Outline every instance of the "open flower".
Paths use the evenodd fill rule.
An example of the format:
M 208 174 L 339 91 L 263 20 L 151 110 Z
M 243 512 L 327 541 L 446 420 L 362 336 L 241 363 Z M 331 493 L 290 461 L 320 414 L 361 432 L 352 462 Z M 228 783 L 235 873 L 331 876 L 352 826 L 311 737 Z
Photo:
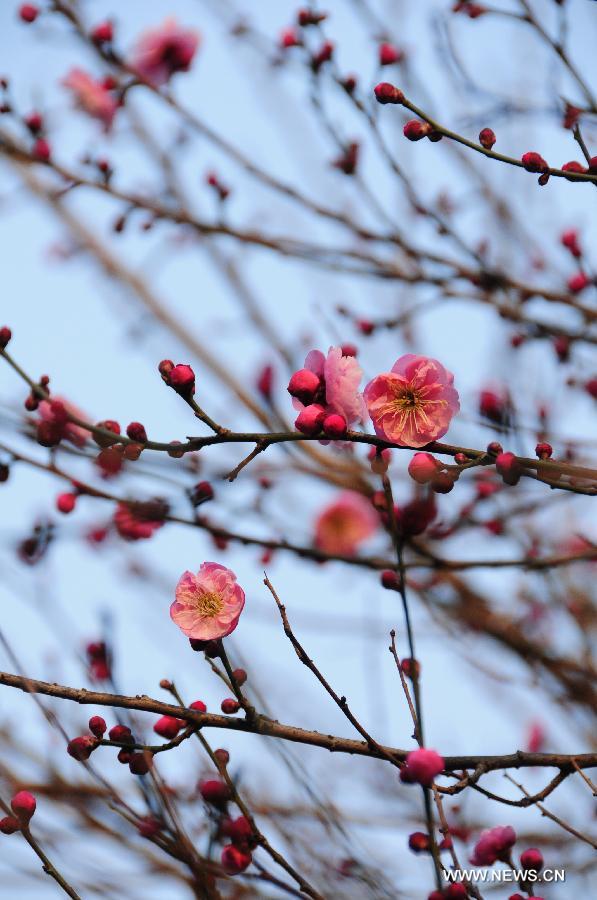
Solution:
M 176 587 L 175 599 L 170 608 L 171 618 L 187 637 L 201 641 L 215 640 L 229 635 L 236 627 L 245 602 L 245 593 L 236 582 L 236 576 L 230 569 L 213 562 L 203 562 L 197 575 L 187 571 L 183 573 Z
M 325 410 L 326 415 L 334 414 L 341 415 L 349 426 L 355 422 L 363 420 L 365 412 L 362 395 L 359 391 L 359 386 L 362 376 L 362 370 L 354 356 L 344 355 L 341 347 L 331 347 L 326 357 L 320 350 L 312 350 L 305 359 L 305 368 L 295 375 L 311 372 L 319 378 L 319 384 L 313 381 L 311 396 L 307 396 L 308 392 L 303 383 L 307 378 L 300 379 L 301 389 L 293 389 L 294 375 L 289 386 L 289 391 L 295 398 L 293 402 L 296 409 L 303 410 L 303 399 L 307 404 L 315 402 L 321 403 Z
M 158 87 L 168 82 L 174 73 L 189 70 L 199 44 L 199 35 L 195 30 L 180 27 L 174 17 L 169 17 L 158 27 L 147 31 L 141 35 L 133 50 L 129 65 L 140 77 L 154 86 Z
M 320 513 L 315 524 L 315 544 L 318 549 L 333 555 L 352 556 L 361 544 L 374 533 L 379 523 L 379 518 L 369 501 L 357 492 L 344 491 Z
M 77 106 L 85 112 L 102 122 L 106 131 L 110 130 L 118 105 L 117 101 L 103 83 L 95 80 L 81 68 L 72 68 L 63 81 L 63 85 L 72 91 Z
M 377 376 L 369 382 L 364 391 L 365 402 L 377 435 L 401 446 L 421 447 L 441 437 L 447 432 L 451 419 L 460 410 L 458 394 L 453 387 L 453 376 L 437 360 L 408 353 L 396 361 L 391 371 Z

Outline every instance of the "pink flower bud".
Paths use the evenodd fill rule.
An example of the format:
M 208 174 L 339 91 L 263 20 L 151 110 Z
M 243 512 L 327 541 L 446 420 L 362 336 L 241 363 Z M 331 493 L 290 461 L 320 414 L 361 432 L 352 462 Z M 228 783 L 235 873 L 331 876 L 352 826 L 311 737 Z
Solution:
M 107 436 L 94 434 L 93 439 L 97 445 L 103 448 L 109 447 L 118 442 L 117 438 L 121 433 L 121 429 L 119 423 L 114 420 L 104 420 L 97 423 L 96 427 L 105 431 L 111 432 L 117 437 L 111 438 Z
M 386 589 L 400 592 L 401 588 L 401 580 L 399 574 L 392 570 L 384 570 L 381 574 L 380 579 L 382 586 Z
M 182 364 L 178 364 L 172 368 L 168 375 L 167 384 L 182 396 L 191 397 L 195 391 L 195 373 L 190 365 Z
M 587 172 L 587 168 L 577 161 L 571 161 L 562 165 L 562 171 L 575 173 L 578 174 L 584 174 Z M 574 181 L 577 179 L 566 177 L 566 180 Z
M 27 827 L 36 809 L 36 802 L 35 798 L 30 792 L 23 790 L 14 795 L 11 801 L 11 807 L 22 827 Z
M 427 787 L 431 785 L 435 777 L 443 771 L 445 764 L 443 757 L 433 750 L 424 748 L 420 748 L 409 753 L 406 758 L 406 763 L 401 772 L 405 769 L 407 770 L 406 776 L 408 781 L 417 783 Z
M 207 705 L 202 701 L 198 700 L 193 702 L 189 706 L 189 708 L 203 713 L 207 711 Z
M 113 30 L 113 26 L 111 21 L 107 20 L 93 27 L 90 33 L 91 40 L 96 44 L 111 43 L 114 35 Z
M 483 128 L 479 134 L 479 141 L 482 146 L 486 149 L 491 150 L 496 142 L 496 138 L 495 134 L 492 129 L 488 128 Z
M 264 366 L 258 376 L 256 386 L 263 399 L 269 402 L 272 397 L 273 377 L 274 373 L 273 366 L 268 364 Z
M 545 442 L 539 442 L 536 446 L 535 450 L 536 454 L 539 459 L 547 459 L 551 457 L 553 453 L 553 448 L 549 443 Z
M 240 708 L 240 704 L 236 699 L 232 698 L 227 698 L 222 701 L 221 705 L 221 709 L 223 713 L 228 714 L 233 714 L 237 712 Z
M 314 436 L 320 432 L 326 415 L 324 407 L 318 404 L 312 404 L 305 407 L 299 414 L 294 424 L 297 430 L 308 436 Z
M 160 736 L 170 740 L 176 737 L 181 729 L 185 726 L 185 722 L 183 720 L 167 715 L 163 715 L 153 726 L 154 732 Z
M 325 436 L 334 439 L 340 439 L 346 436 L 347 430 L 347 424 L 346 420 L 342 415 L 336 414 L 331 414 L 326 416 L 323 422 L 323 429 Z
M 576 294 L 580 292 L 590 285 L 591 282 L 588 276 L 584 272 L 580 272 L 569 278 L 567 284 L 568 288 L 571 292 Z
M 390 83 L 382 82 L 377 85 L 374 89 L 376 99 L 381 105 L 390 104 L 401 104 L 404 100 L 404 95 L 402 91 Z
M 117 724 L 110 729 L 109 734 L 109 739 L 114 742 L 130 744 L 134 744 L 134 739 L 132 735 L 131 730 L 128 726 Z
M 303 368 L 292 375 L 287 388 L 289 394 L 294 397 L 302 403 L 306 405 L 310 404 L 313 400 L 320 386 L 320 377 L 309 369 Z
M 414 454 L 408 466 L 408 473 L 418 484 L 425 484 L 431 481 L 438 473 L 441 464 L 430 453 L 424 452 L 419 452 Z
M 32 154 L 34 158 L 41 162 L 49 162 L 51 155 L 51 148 L 49 142 L 44 138 L 38 138 L 34 143 L 32 149 Z
M 498 454 L 495 464 L 498 472 L 502 477 L 503 481 L 507 484 L 512 485 L 516 485 L 520 479 L 521 469 L 516 456 L 510 452 L 503 452 Z

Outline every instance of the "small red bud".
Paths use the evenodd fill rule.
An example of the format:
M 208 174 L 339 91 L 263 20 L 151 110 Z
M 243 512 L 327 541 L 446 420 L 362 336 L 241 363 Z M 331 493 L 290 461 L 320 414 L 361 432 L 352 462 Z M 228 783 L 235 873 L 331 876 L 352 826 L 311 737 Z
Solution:
M 137 775 L 144 775 L 149 773 L 151 757 L 148 753 L 137 752 L 131 754 L 128 762 L 129 768 L 131 773 Z
M 147 440 L 147 434 L 144 426 L 138 422 L 131 422 L 127 427 L 126 432 L 127 436 L 132 440 L 138 443 L 145 443 Z
M 69 514 L 74 510 L 76 503 L 77 495 L 72 493 L 61 493 L 56 500 L 56 507 L 62 514 Z
M 483 128 L 479 134 L 479 141 L 482 146 L 486 149 L 491 150 L 496 142 L 496 138 L 495 134 L 492 129 L 488 128 Z
M 513 485 L 517 484 L 520 479 L 521 470 L 516 456 L 510 452 L 500 452 L 495 461 L 496 469 L 506 484 Z
M 89 719 L 88 726 L 93 735 L 98 738 L 102 738 L 107 729 L 107 725 L 104 719 L 100 716 L 94 716 Z
M 119 423 L 113 420 L 104 420 L 96 423 L 96 428 L 111 432 L 116 436 L 120 436 L 121 431 Z M 103 435 L 93 434 L 93 439 L 97 445 L 104 448 L 109 447 L 118 442 L 117 437 L 113 438 Z
M 400 592 L 401 588 L 401 580 L 399 574 L 392 570 L 384 570 L 381 574 L 380 579 L 382 586 L 386 589 Z
M 12 334 L 11 330 L 6 326 L 0 327 L 0 349 L 5 349 L 11 340 Z
M 227 749 L 219 748 L 214 751 L 214 755 L 220 764 L 224 767 L 228 765 L 230 759 L 230 755 Z
M 190 493 L 191 504 L 195 507 L 214 499 L 214 491 L 212 485 L 207 481 L 203 481 L 196 484 L 192 489 Z
M 415 119 L 413 120 L 409 120 L 405 125 L 403 129 L 404 136 L 411 141 L 418 141 L 429 135 L 432 130 L 430 124 Z
M 297 430 L 308 436 L 314 436 L 320 432 L 326 415 L 324 407 L 318 404 L 310 404 L 301 411 L 294 423 Z
M 109 734 L 109 740 L 120 743 L 133 744 L 134 740 L 132 735 L 131 730 L 128 726 L 117 724 L 110 729 Z
M 206 780 L 199 783 L 199 790 L 203 799 L 208 803 L 220 808 L 224 808 L 226 804 L 231 798 L 231 792 L 228 786 L 224 781 L 215 780 Z
M 428 834 L 421 832 L 415 832 L 409 835 L 408 844 L 410 849 L 415 853 L 428 852 L 430 848 L 430 840 Z
M 535 450 L 536 454 L 539 459 L 547 459 L 551 457 L 553 452 L 552 446 L 546 442 L 541 442 L 536 445 Z
M 34 143 L 32 149 L 32 154 L 39 162 L 49 162 L 51 155 L 51 148 L 49 142 L 44 138 L 38 138 Z
M 189 706 L 190 709 L 196 710 L 203 713 L 207 711 L 207 705 L 202 701 L 199 700 L 192 702 Z
M 237 712 L 240 708 L 240 704 L 236 699 L 232 698 L 227 698 L 222 701 L 221 705 L 221 709 L 223 713 L 228 714 L 233 714 Z
M 98 747 L 98 740 L 94 737 L 83 735 L 70 740 L 67 746 L 67 753 L 73 758 L 79 761 L 83 761 L 88 760 L 91 754 Z
M 402 104 L 404 100 L 404 95 L 402 91 L 390 83 L 382 82 L 377 85 L 374 89 L 376 99 L 381 105 L 390 104 Z
M 238 668 L 233 671 L 233 675 L 238 685 L 241 686 L 245 684 L 248 678 L 247 673 L 244 669 Z
M 533 173 L 545 173 L 549 167 L 546 161 L 536 152 L 528 152 L 522 155 L 521 162 L 526 170 Z
M 185 726 L 185 722 L 182 720 L 168 715 L 164 715 L 153 725 L 153 729 L 156 734 L 169 740 L 171 740 L 176 737 L 181 729 Z
M 31 23 L 35 21 L 39 14 L 39 8 L 32 4 L 27 3 L 23 3 L 19 9 L 19 16 L 23 22 L 27 23 Z
M 167 378 L 167 384 L 183 397 L 191 397 L 195 391 L 195 374 L 191 366 L 186 364 L 177 364 L 169 372 Z
M 91 40 L 96 44 L 111 43 L 114 35 L 113 30 L 113 25 L 111 21 L 107 20 L 93 27 L 90 33 Z
M 302 403 L 307 405 L 312 402 L 321 385 L 320 378 L 315 373 L 308 369 L 300 369 L 292 375 L 287 388 L 289 394 L 294 397 Z
M 231 844 L 224 847 L 221 854 L 221 861 L 223 869 L 230 875 L 234 875 L 239 874 L 245 870 L 252 862 L 252 857 L 250 852 L 235 846 Z
M 16 793 L 10 801 L 12 810 L 22 826 L 27 827 L 36 809 L 36 802 L 35 797 L 29 792 L 24 790 Z
M 13 816 L 6 816 L 0 820 L 0 832 L 4 834 L 9 835 L 14 833 L 20 830 L 20 824 L 17 818 Z
M 404 57 L 404 53 L 401 49 L 390 43 L 386 42 L 380 44 L 378 53 L 379 59 L 379 65 L 384 66 L 391 65 L 402 61 Z

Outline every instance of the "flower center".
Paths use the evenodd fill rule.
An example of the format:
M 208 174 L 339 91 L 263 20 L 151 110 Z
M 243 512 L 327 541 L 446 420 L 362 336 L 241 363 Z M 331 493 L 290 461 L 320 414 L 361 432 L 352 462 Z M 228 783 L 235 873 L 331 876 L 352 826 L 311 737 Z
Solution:
M 201 615 L 208 618 L 212 618 L 218 615 L 221 611 L 224 605 L 221 595 L 212 591 L 211 593 L 204 593 L 199 596 L 197 600 L 197 607 L 200 614 Z

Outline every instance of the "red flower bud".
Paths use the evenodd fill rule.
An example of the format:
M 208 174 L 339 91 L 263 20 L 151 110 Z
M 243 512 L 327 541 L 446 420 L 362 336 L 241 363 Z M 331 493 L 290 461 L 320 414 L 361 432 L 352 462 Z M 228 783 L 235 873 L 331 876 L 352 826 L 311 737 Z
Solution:
M 113 39 L 113 25 L 111 21 L 107 20 L 93 27 L 90 33 L 90 36 L 93 42 L 97 44 L 110 43 Z
M 430 842 L 429 835 L 423 832 L 415 832 L 409 835 L 408 842 L 409 847 L 414 853 L 428 852 L 430 848 Z
M 190 493 L 190 498 L 193 506 L 196 507 L 213 499 L 214 495 L 214 491 L 212 485 L 207 481 L 203 481 L 196 484 L 192 489 Z
M 241 874 L 251 863 L 252 859 L 251 853 L 232 845 L 228 845 L 223 848 L 221 855 L 221 860 L 222 866 L 229 875 Z
M 247 673 L 244 669 L 238 668 L 233 671 L 233 675 L 238 685 L 241 686 L 245 684 L 248 678 Z
M 597 399 L 597 377 L 589 379 L 585 384 L 584 389 L 589 395 L 595 399 Z
M 401 661 L 400 666 L 404 675 L 412 680 L 414 677 L 418 678 L 420 674 L 421 668 L 419 661 L 410 657 L 406 657 Z
M 429 135 L 432 130 L 430 124 L 414 119 L 408 121 L 405 125 L 403 129 L 404 136 L 411 141 L 418 141 Z
M 34 143 L 32 149 L 32 154 L 34 158 L 41 162 L 49 162 L 51 155 L 51 148 L 49 142 L 44 138 L 38 138 Z
M 6 816 L 0 820 L 0 832 L 4 834 L 9 835 L 14 833 L 20 829 L 20 824 L 17 818 L 13 816 Z
M 99 716 L 94 716 L 89 719 L 88 726 L 93 735 L 98 738 L 102 738 L 107 729 L 107 725 L 103 717 Z
M 233 714 L 237 712 L 240 708 L 240 704 L 236 699 L 232 698 L 227 698 L 222 701 L 221 705 L 221 709 L 223 713 L 228 714 Z
M 178 364 L 172 368 L 168 375 L 167 382 L 169 386 L 182 396 L 191 397 L 195 391 L 195 373 L 190 365 L 182 364 Z
M 23 3 L 19 9 L 19 16 L 23 22 L 27 23 L 31 23 L 35 21 L 39 14 L 39 8 L 32 4 L 27 3 Z
M 498 472 L 506 484 L 513 485 L 517 484 L 520 479 L 521 469 L 516 457 L 512 452 L 503 452 L 498 454 L 495 464 Z
M 308 369 L 302 369 L 295 372 L 290 379 L 287 390 L 290 395 L 306 405 L 312 402 L 321 384 L 319 376 Z
M 520 867 L 525 870 L 539 871 L 543 868 L 544 862 L 543 857 L 539 849 L 535 848 L 529 848 L 521 853 L 520 858 Z
M 230 758 L 230 754 L 227 750 L 222 748 L 219 748 L 214 751 L 214 755 L 218 761 L 222 766 L 227 766 L 229 762 Z
M 203 713 L 207 711 L 207 705 L 202 701 L 199 700 L 192 702 L 189 706 L 190 709 L 196 710 Z
M 109 739 L 114 742 L 130 744 L 134 744 L 134 739 L 132 735 L 131 730 L 128 726 L 117 724 L 110 729 L 109 734 Z
M 272 396 L 273 378 L 274 371 L 272 365 L 267 364 L 263 368 L 258 377 L 256 386 L 263 399 L 269 402 Z
M 83 735 L 70 740 L 67 746 L 67 753 L 73 758 L 79 761 L 83 761 L 88 760 L 91 754 L 98 746 L 98 740 L 94 737 Z
M 385 42 L 379 45 L 379 62 L 381 66 L 386 66 L 401 62 L 404 57 L 404 51 L 392 44 L 387 42 Z
M 76 503 L 77 495 L 73 493 L 61 493 L 56 500 L 56 507 L 62 514 L 69 514 L 74 510 Z
M 164 715 L 152 726 L 155 733 L 169 740 L 174 739 L 185 725 L 184 721 L 169 715 Z
M 120 436 L 121 430 L 119 423 L 114 420 L 104 420 L 97 423 L 95 427 L 111 432 L 116 436 Z M 98 446 L 105 448 L 109 447 L 118 442 L 117 438 L 111 438 L 108 436 L 93 434 L 93 439 Z
M 151 755 L 147 753 L 137 752 L 131 754 L 128 762 L 129 768 L 131 773 L 137 775 L 144 775 L 149 772 L 151 761 Z
M 288 27 L 283 29 L 280 35 L 279 42 L 282 49 L 287 49 L 302 45 L 302 39 L 296 28 L 292 27 Z
M 575 173 L 580 174 L 585 174 L 587 171 L 586 167 L 577 161 L 571 161 L 562 165 L 562 171 Z M 571 178 L 566 176 L 566 180 L 574 181 L 577 179 Z
M 138 422 L 132 422 L 127 426 L 126 433 L 129 438 L 134 441 L 142 444 L 147 441 L 147 434 L 144 426 Z
M 347 430 L 347 424 L 346 420 L 342 415 L 336 414 L 331 414 L 326 416 L 323 422 L 323 429 L 325 436 L 334 439 L 340 439 L 346 436 Z
M 416 452 L 410 461 L 408 468 L 409 475 L 419 484 L 425 484 L 433 480 L 441 467 L 441 463 L 429 453 L 425 452 Z
M 488 128 L 483 128 L 479 134 L 479 141 L 482 146 L 486 149 L 491 150 L 496 142 L 496 136 L 492 129 Z
M 551 457 L 553 452 L 552 446 L 546 442 L 541 442 L 536 445 L 535 450 L 536 454 L 539 459 L 547 459 Z
M 6 326 L 0 327 L 0 349 L 5 349 L 11 340 L 12 334 L 11 330 Z
M 386 589 L 400 592 L 401 588 L 401 580 L 399 574 L 392 570 L 384 570 L 381 574 L 380 579 L 382 586 Z
M 374 89 L 376 100 L 381 104 L 402 104 L 404 100 L 404 95 L 402 91 L 390 83 L 382 82 L 377 85 Z
M 217 807 L 221 808 L 225 807 L 226 803 L 231 799 L 231 793 L 227 784 L 219 780 L 206 780 L 199 783 L 199 790 L 203 799 L 208 803 Z
M 587 275 L 583 272 L 579 272 L 568 279 L 567 286 L 572 293 L 579 293 L 592 283 Z
M 545 173 L 549 167 L 546 161 L 536 152 L 527 152 L 522 156 L 521 161 L 526 170 L 533 173 Z
M 36 802 L 35 797 L 29 792 L 24 790 L 15 794 L 11 800 L 11 807 L 22 827 L 27 827 L 36 809 Z
M 254 843 L 254 831 L 248 819 L 244 816 L 240 816 L 228 824 L 227 834 L 234 845 L 246 848 L 250 843 Z

